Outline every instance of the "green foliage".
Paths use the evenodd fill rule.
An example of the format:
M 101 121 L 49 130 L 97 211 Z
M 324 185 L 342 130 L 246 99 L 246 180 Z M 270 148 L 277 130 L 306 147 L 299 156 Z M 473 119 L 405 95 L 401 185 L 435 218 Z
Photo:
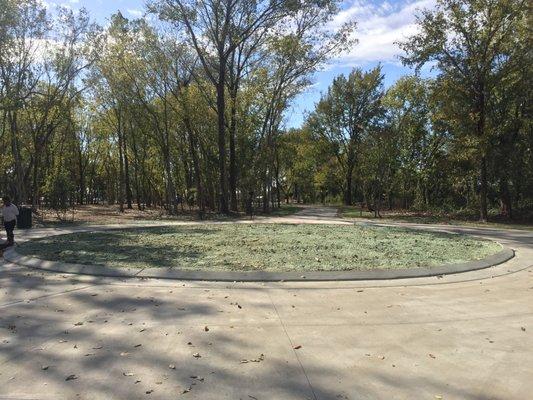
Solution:
M 348 205 L 352 204 L 354 190 L 353 183 L 355 171 L 360 165 L 360 156 L 361 146 L 368 136 L 370 131 L 375 130 L 384 111 L 381 104 L 383 95 L 381 65 L 368 72 L 364 72 L 360 69 L 355 69 L 346 77 L 342 75 L 335 78 L 326 95 L 324 95 L 316 106 L 315 110 L 309 117 L 307 123 L 312 132 L 330 143 L 332 149 L 337 162 L 340 167 L 343 178 L 344 202 Z
M 369 70 L 355 69 L 348 75 L 337 76 L 300 129 L 284 130 L 285 119 L 294 99 L 310 86 L 312 74 L 330 58 L 355 44 L 352 20 L 336 31 L 324 28 L 339 11 L 339 0 L 326 0 L 237 2 L 229 3 L 207 0 L 152 0 L 147 10 L 155 19 L 130 20 L 117 12 L 105 29 L 95 26 L 86 11 L 73 12 L 65 8 L 51 14 L 38 0 L 1 0 L 0 27 L 0 185 L 20 203 L 49 204 L 59 209 L 75 203 L 111 203 L 123 207 L 162 207 L 170 213 L 178 212 L 178 198 L 203 214 L 230 201 L 232 211 L 244 210 L 250 191 L 265 213 L 285 201 L 359 203 L 376 213 L 385 208 L 480 211 L 498 210 L 506 218 L 531 211 L 533 200 L 533 130 L 531 124 L 531 52 L 527 2 L 516 0 L 438 0 L 436 8 L 419 14 L 417 33 L 401 45 L 406 52 L 403 62 L 418 69 L 428 64 L 437 70 L 435 80 L 406 75 L 385 91 L 381 66 Z
M 403 59 L 404 63 L 414 66 L 418 69 L 428 62 L 435 62 L 440 72 L 439 81 L 441 88 L 441 94 L 451 110 L 447 112 L 458 147 L 463 147 L 470 162 L 479 169 L 479 203 L 481 220 L 486 220 L 488 215 L 487 202 L 490 190 L 488 176 L 495 146 L 493 138 L 501 129 L 497 126 L 491 126 L 490 120 L 499 105 L 498 95 L 517 79 L 524 67 L 529 69 L 526 75 L 531 75 L 530 64 L 527 68 L 527 60 L 530 53 L 530 38 L 526 28 L 529 12 L 528 2 L 523 0 L 439 0 L 435 9 L 423 11 L 418 20 L 419 32 L 401 45 L 407 54 Z M 500 194 L 510 213 L 509 195 L 501 193 L 508 189 L 502 189 Z
M 50 175 L 48 176 L 43 188 L 43 194 L 47 197 L 49 207 L 56 211 L 65 212 L 72 204 L 73 200 L 74 186 L 70 176 L 64 171 L 60 171 L 56 174 Z

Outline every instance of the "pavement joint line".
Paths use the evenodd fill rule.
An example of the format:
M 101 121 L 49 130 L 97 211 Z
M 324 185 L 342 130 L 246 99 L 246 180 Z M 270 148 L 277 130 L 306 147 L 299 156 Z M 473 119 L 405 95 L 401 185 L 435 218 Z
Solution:
M 28 299 L 20 300 L 10 303 L 0 304 L 0 308 L 6 308 L 10 306 L 20 304 L 20 303 L 25 304 L 30 304 L 37 301 L 45 298 L 49 298 L 61 296 L 63 295 L 72 293 L 72 292 L 84 290 L 92 287 L 99 286 L 96 284 L 92 285 L 89 285 L 81 288 L 69 289 L 64 291 L 52 293 Z
M 291 346 L 291 348 L 297 360 L 306 379 L 315 400 L 319 400 L 317 396 L 306 371 L 298 355 L 293 342 L 280 315 L 276 306 L 269 292 L 267 294 L 275 311 L 279 321 Z
M 529 312 L 527 313 L 523 313 L 500 315 L 472 318 L 440 320 L 420 321 L 402 321 L 382 323 L 322 323 L 298 324 L 288 323 L 287 326 L 292 327 L 339 327 L 343 326 L 358 327 L 367 327 L 390 326 L 401 326 L 420 325 L 443 324 L 451 324 L 463 322 L 480 321 L 490 321 L 494 319 L 512 318 L 533 316 L 533 312 Z

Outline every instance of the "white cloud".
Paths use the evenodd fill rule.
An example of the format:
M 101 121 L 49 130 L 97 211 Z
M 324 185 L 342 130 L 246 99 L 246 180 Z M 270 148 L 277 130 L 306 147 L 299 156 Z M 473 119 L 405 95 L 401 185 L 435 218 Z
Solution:
M 37 0 L 37 3 L 41 5 L 43 7 L 47 9 L 49 9 L 51 6 L 50 2 L 43 0 Z
M 138 9 L 127 9 L 127 12 L 131 15 L 138 18 L 143 16 L 143 11 L 142 11 Z
M 403 40 L 418 31 L 415 22 L 415 16 L 418 9 L 433 8 L 436 2 L 435 0 L 408 0 L 404 2 L 390 2 L 386 0 L 378 3 L 369 3 L 363 0 L 349 0 L 344 4 L 344 9 L 331 23 L 332 28 L 339 27 L 344 23 L 354 18 L 357 22 L 357 29 L 355 35 L 359 43 L 338 59 L 335 63 L 353 65 L 379 61 L 384 62 L 397 62 L 397 56 L 401 54 L 401 50 L 394 42 Z

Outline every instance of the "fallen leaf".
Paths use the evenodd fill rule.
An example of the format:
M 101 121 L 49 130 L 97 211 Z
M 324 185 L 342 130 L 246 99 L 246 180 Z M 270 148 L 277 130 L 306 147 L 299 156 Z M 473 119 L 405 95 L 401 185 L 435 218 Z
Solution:
M 65 380 L 66 381 L 68 381 L 78 379 L 77 375 L 73 374 L 68 376 L 67 376 Z
M 253 362 L 257 363 L 263 361 L 265 357 L 264 354 L 261 354 L 258 358 L 254 359 L 249 359 L 251 360 L 245 359 L 241 360 L 240 363 L 244 363 Z

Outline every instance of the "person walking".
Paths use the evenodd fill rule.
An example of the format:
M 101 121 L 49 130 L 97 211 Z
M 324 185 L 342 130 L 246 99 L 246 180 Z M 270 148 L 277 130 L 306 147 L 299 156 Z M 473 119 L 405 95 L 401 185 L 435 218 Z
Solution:
M 2 208 L 2 213 L 4 225 L 7 235 L 7 242 L 6 247 L 14 246 L 14 230 L 19 212 L 19 211 L 16 205 L 12 204 L 10 198 L 6 195 L 3 199 L 4 205 Z

